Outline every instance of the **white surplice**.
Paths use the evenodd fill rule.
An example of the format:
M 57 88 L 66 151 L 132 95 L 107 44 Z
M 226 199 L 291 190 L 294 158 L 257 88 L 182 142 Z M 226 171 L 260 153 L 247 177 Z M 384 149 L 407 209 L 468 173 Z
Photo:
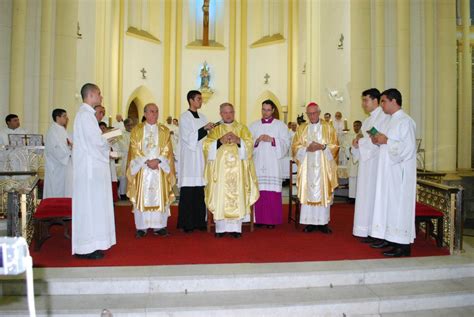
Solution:
M 375 191 L 377 175 L 377 168 L 379 157 L 380 146 L 373 144 L 367 131 L 374 127 L 380 132 L 385 133 L 390 116 L 384 113 L 381 107 L 378 107 L 371 112 L 369 117 L 364 120 L 361 129 L 363 136 L 359 141 L 359 148 L 352 147 L 351 151 L 354 159 L 358 160 L 359 163 L 357 181 L 357 188 L 353 230 L 353 235 L 360 237 L 366 237 L 371 235 L 371 229 L 374 210 Z
M 339 152 L 339 156 L 341 156 L 341 151 L 345 157 L 346 161 L 346 165 L 348 173 L 348 179 L 349 189 L 348 198 L 356 198 L 357 185 L 358 167 L 359 164 L 358 157 L 355 157 L 352 152 L 351 145 L 352 140 L 357 136 L 354 132 L 347 132 L 344 136 L 344 143 L 343 147 L 341 147 Z
M 20 127 L 16 129 L 11 129 L 7 127 L 6 127 L 0 130 L 0 145 L 7 145 L 9 144 L 9 140 L 8 135 L 11 134 L 28 134 L 29 132 L 25 129 L 21 127 Z
M 379 161 L 377 167 L 377 177 L 375 193 L 374 211 L 371 236 L 396 243 L 405 244 L 413 243 L 415 236 L 416 169 L 416 124 L 401 108 L 391 116 L 385 133 L 388 139 L 387 144 L 380 145 Z
M 333 156 L 328 148 L 323 151 L 307 152 L 306 148 L 302 148 L 297 151 L 296 158 L 298 161 L 303 162 L 306 157 L 307 161 L 307 173 L 308 187 L 320 189 L 318 190 L 312 190 L 308 192 L 308 201 L 318 202 L 322 200 L 321 197 L 321 155 L 326 155 L 328 160 L 333 160 Z M 317 206 L 302 204 L 301 206 L 300 219 L 300 224 L 315 225 L 325 225 L 329 223 L 330 219 L 330 205 L 326 206 Z M 318 123 L 313 124 L 309 124 L 307 137 L 308 143 L 315 142 L 322 143 L 322 127 L 319 120 Z
M 199 118 L 195 118 L 191 112 L 192 111 L 187 110 L 180 116 L 179 137 L 179 147 L 180 155 L 178 181 L 178 187 L 190 187 L 203 186 L 205 185 L 204 174 L 205 161 L 203 153 L 203 141 L 205 138 L 198 140 L 198 130 L 208 123 L 207 118 L 202 113 L 198 112 Z
M 74 142 L 72 154 L 73 166 L 72 222 L 72 254 L 86 254 L 98 250 L 106 250 L 116 243 L 113 200 L 112 195 L 109 162 L 110 145 L 102 136 L 95 117 L 95 111 L 90 105 L 82 104 L 77 112 L 74 123 Z
M 44 183 L 43 198 L 58 197 L 71 197 L 72 195 L 72 157 L 72 150 L 68 143 L 68 135 L 65 128 L 53 121 L 45 137 L 45 148 L 44 152 L 45 162 L 45 176 Z
M 253 138 L 254 142 L 253 156 L 258 182 L 259 190 L 278 192 L 281 192 L 282 187 L 283 175 L 281 165 L 281 161 L 288 152 L 290 144 L 290 137 L 286 125 L 278 119 L 269 120 L 262 119 L 251 124 L 249 128 Z M 256 139 L 264 134 L 268 135 L 273 138 L 273 142 L 262 142 L 256 143 Z M 271 121 L 271 123 L 263 123 L 265 120 L 266 122 Z
M 162 206 L 161 201 L 161 181 L 160 170 L 167 174 L 171 171 L 167 158 L 157 155 L 159 146 L 159 140 L 158 125 L 145 123 L 143 137 L 143 150 L 144 156 L 136 158 L 130 162 L 130 168 L 132 176 L 137 174 L 142 169 L 142 188 L 145 191 L 143 195 L 144 199 L 143 203 L 144 207 Z M 137 230 L 145 230 L 150 228 L 155 229 L 167 228 L 167 221 L 170 214 L 170 206 L 163 206 L 165 211 L 155 210 L 144 211 L 138 210 L 134 205 L 134 217 Z M 146 160 L 160 159 L 159 168 L 155 170 L 151 169 L 146 165 Z

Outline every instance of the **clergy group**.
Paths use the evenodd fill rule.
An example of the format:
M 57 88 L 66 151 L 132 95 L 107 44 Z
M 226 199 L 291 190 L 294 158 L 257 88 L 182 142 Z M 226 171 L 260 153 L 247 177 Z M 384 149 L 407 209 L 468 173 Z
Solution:
M 271 229 L 283 223 L 282 183 L 289 164 L 295 164 L 297 198 L 301 206 L 299 220 L 307 234 L 318 232 L 330 235 L 330 211 L 338 185 L 338 170 L 343 156 L 351 160 L 357 177 L 352 180 L 354 191 L 350 194 L 355 200 L 353 235 L 371 247 L 380 249 L 385 256 L 409 256 L 415 233 L 416 163 L 415 123 L 402 109 L 402 95 L 397 89 L 388 89 L 381 93 L 375 87 L 362 92 L 362 108 L 370 115 L 362 122 L 354 122 L 354 133 L 345 149 L 337 123 L 322 118 L 320 105 L 311 101 L 306 107 L 307 122 L 287 125 L 274 117 L 276 106 L 272 100 L 265 100 L 261 106 L 261 118 L 247 126 L 235 120 L 235 106 L 225 101 L 219 108 L 221 121 L 211 123 L 200 110 L 203 105 L 201 93 L 194 89 L 186 95 L 189 108 L 179 118 L 179 129 L 174 130 L 158 122 L 160 111 L 155 103 L 145 105 L 143 121 L 133 127 L 129 119 L 123 122 L 125 133 L 120 137 L 106 138 L 98 124 L 105 113 L 100 89 L 97 85 L 88 83 L 81 88 L 82 103 L 75 117 L 72 136 L 66 130 L 68 119 L 65 109 L 55 109 L 52 114 L 53 122 L 45 138 L 45 172 L 44 197 L 72 197 L 72 254 L 80 258 L 99 259 L 105 256 L 104 251 L 116 244 L 112 182 L 114 178 L 111 165 L 119 155 L 122 159 L 114 180 L 119 182 L 119 193 L 130 198 L 136 231 L 135 238 L 140 239 L 148 235 L 168 236 L 168 221 L 171 205 L 175 200 L 175 187 L 179 188 L 178 228 L 187 233 L 197 230 L 206 230 L 208 216 L 215 224 L 215 238 L 242 238 L 242 224 L 253 219 L 256 226 Z M 7 117 L 8 129 L 19 128 L 18 117 Z M 10 133 L 2 131 L 1 139 Z

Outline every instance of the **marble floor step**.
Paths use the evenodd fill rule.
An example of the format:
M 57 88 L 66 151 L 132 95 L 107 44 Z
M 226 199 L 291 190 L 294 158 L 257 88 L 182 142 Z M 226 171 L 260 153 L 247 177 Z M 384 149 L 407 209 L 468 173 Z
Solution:
M 381 314 L 380 317 L 447 317 L 445 316 L 454 317 L 470 317 L 474 316 L 474 306 L 469 306 L 465 307 L 454 307 L 442 309 L 437 309 L 416 311 L 402 312 Z
M 437 257 L 379 260 L 285 263 L 203 265 L 156 266 L 134 267 L 116 267 L 36 269 L 34 274 L 35 278 L 35 294 L 42 295 L 114 294 L 178 293 L 183 292 L 204 292 L 238 290 L 282 289 L 347 285 L 367 285 L 385 283 L 465 278 L 474 276 L 474 262 L 469 256 L 452 257 Z M 1 277 L 0 295 L 20 295 L 25 294 L 24 276 Z
M 469 278 L 431 281 L 364 285 L 356 285 L 325 287 L 265 290 L 171 293 L 105 295 L 78 295 L 40 296 L 36 298 L 37 316 L 99 316 L 102 309 L 107 307 L 115 316 L 194 316 L 270 316 L 274 317 L 294 315 L 299 316 L 349 316 L 362 315 L 377 316 L 386 314 L 422 311 L 428 309 L 434 310 L 470 306 L 474 301 L 474 278 Z M 25 296 L 5 296 L 0 298 L 0 316 L 27 316 L 26 300 Z

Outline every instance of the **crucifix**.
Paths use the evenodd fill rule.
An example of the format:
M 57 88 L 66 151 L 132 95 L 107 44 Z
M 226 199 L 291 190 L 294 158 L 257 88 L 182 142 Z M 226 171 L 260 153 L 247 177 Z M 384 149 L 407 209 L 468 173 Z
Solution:
M 265 81 L 264 80 L 264 84 L 269 84 L 269 80 L 270 76 L 267 72 L 264 77 Z
M 205 46 L 209 46 L 209 4 L 210 0 L 203 0 L 203 4 L 202 8 L 203 14 L 203 36 L 202 45 Z
M 142 79 L 146 79 L 147 78 L 146 75 L 147 71 L 143 68 L 139 71 L 142 73 Z

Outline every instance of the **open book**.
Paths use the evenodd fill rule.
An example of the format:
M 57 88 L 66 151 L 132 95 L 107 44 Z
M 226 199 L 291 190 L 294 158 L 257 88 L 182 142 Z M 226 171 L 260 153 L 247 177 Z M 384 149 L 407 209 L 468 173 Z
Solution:
M 122 130 L 121 130 L 117 128 L 115 129 L 113 129 L 102 134 L 102 135 L 105 139 L 110 140 L 114 138 L 118 137 L 122 135 Z

